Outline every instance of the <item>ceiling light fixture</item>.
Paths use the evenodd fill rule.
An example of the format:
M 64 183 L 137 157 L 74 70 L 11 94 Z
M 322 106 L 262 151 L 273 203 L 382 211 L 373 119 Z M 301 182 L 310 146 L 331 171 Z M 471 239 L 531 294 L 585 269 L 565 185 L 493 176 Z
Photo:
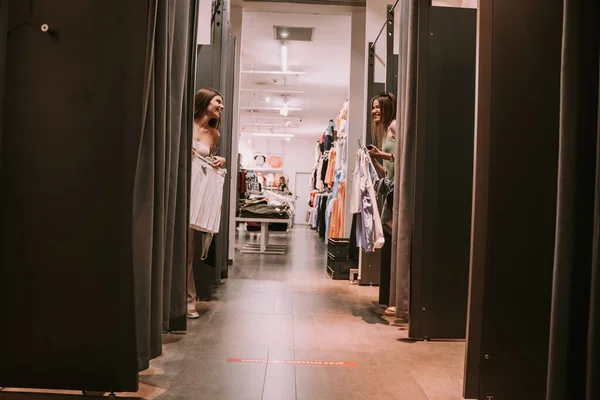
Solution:
M 291 138 L 295 136 L 293 134 L 279 133 L 253 133 L 252 136 L 259 137 L 272 137 Z
M 252 74 L 273 75 L 308 75 L 308 72 L 304 71 L 294 71 L 290 70 L 286 71 L 270 70 L 244 70 L 240 72 L 243 74 Z
M 281 49 L 281 65 L 283 73 L 288 71 L 288 58 L 287 45 L 284 43 L 283 42 Z
M 240 88 L 241 93 L 242 92 L 260 92 L 274 94 L 280 94 L 284 95 L 289 94 L 287 95 L 294 94 L 303 94 L 307 93 L 303 90 L 299 90 L 279 89 L 257 88 Z M 269 84 L 267 82 L 262 82 L 261 84 L 265 85 Z
M 269 106 L 265 107 L 261 106 L 254 106 L 251 105 L 247 106 L 240 106 L 240 110 L 244 110 L 251 111 L 249 110 L 260 111 L 277 111 L 281 110 L 281 106 Z M 303 108 L 289 107 L 289 111 L 303 111 Z M 284 119 L 284 117 L 276 117 L 279 119 Z M 263 118 L 260 114 L 257 118 Z
M 265 99 L 265 102 L 269 103 L 270 101 L 270 97 L 267 96 Z

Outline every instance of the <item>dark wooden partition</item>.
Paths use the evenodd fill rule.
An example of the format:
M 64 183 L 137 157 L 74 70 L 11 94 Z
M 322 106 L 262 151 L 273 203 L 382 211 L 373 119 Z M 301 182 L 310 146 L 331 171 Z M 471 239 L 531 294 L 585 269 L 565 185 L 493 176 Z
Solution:
M 221 137 L 218 145 L 219 155 L 225 157 L 231 166 L 232 157 L 237 156 L 232 154 L 233 126 L 233 108 L 235 69 L 235 53 L 236 39 L 228 21 L 227 11 L 223 11 L 224 4 L 214 10 L 215 16 L 212 28 L 212 44 L 198 46 L 198 56 L 196 76 L 196 90 L 206 87 L 214 88 L 223 94 L 226 107 L 222 116 L 220 129 Z M 231 175 L 237 172 L 229 170 L 225 179 L 220 229 L 214 236 L 210 251 L 206 262 L 196 261 L 194 267 L 196 283 L 199 298 L 206 300 L 211 300 L 211 284 L 220 282 L 221 278 L 228 278 L 229 254 L 229 236 L 231 181 Z M 206 268 L 207 264 L 213 268 L 211 283 L 207 282 L 208 274 Z M 197 242 L 197 254 L 200 254 L 201 248 Z
M 469 271 L 469 262 L 475 98 L 476 30 L 476 10 L 429 6 L 427 1 L 420 1 L 419 13 L 417 139 L 413 257 L 411 273 L 411 307 L 409 336 L 415 338 L 465 339 L 466 325 Z
M 136 391 L 138 381 L 134 303 L 134 280 L 132 254 L 132 212 L 134 180 L 141 132 L 150 1 L 144 0 L 83 2 L 79 0 L 41 1 L 4 0 L 2 4 L 2 13 L 8 5 L 8 34 L 5 95 L 0 174 L 0 386 L 39 388 Z
M 482 0 L 479 4 L 479 39 L 476 171 L 475 175 L 471 267 L 471 279 L 465 384 L 465 397 L 486 400 L 501 399 L 520 400 L 545 399 L 547 374 L 556 213 L 562 22 L 563 0 L 502 1 Z
M 2 140 L 3 126 L 4 102 L 5 82 L 6 60 L 6 51 L 8 28 L 8 0 L 0 0 L 0 169 L 1 167 Z

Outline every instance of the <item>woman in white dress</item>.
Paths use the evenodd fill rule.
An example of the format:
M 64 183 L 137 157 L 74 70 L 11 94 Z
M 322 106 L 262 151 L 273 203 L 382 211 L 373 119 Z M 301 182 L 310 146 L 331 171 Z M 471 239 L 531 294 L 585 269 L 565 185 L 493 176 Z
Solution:
M 225 166 L 226 160 L 222 157 L 212 155 L 220 138 L 219 128 L 221 115 L 224 108 L 223 99 L 222 95 L 214 89 L 205 88 L 198 91 L 195 95 L 194 102 L 195 106 L 194 113 L 193 140 L 192 152 L 194 156 L 198 156 L 210 158 L 212 165 L 217 168 Z M 196 308 L 196 291 L 193 270 L 195 239 L 197 235 L 207 235 L 190 228 L 189 234 L 187 266 L 188 307 L 187 317 L 193 319 L 200 317 Z M 190 207 L 195 209 L 202 208 L 202 204 L 191 204 Z M 196 180 L 192 179 L 192 185 L 191 192 L 194 193 L 194 187 Z M 202 240 L 206 245 L 210 245 L 210 241 Z M 203 249 L 205 254 L 208 249 Z

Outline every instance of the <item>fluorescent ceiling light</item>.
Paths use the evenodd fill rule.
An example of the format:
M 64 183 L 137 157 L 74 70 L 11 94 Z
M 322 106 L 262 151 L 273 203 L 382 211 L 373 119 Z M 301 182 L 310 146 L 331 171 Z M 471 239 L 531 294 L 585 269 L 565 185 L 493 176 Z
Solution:
M 278 124 L 241 124 L 242 128 L 259 129 L 282 128 L 287 127 L 287 128 L 294 129 L 298 128 L 298 126 L 292 126 L 291 122 L 284 125 L 280 123 Z
M 307 75 L 308 73 L 309 72 L 295 71 L 269 71 L 263 70 L 265 71 L 257 70 L 243 70 L 245 71 L 241 71 L 241 73 L 246 74 L 254 74 L 281 75 Z
M 291 138 L 295 136 L 293 134 L 277 133 L 252 133 L 252 136 L 261 137 L 272 137 Z
M 253 92 L 257 93 L 260 92 L 276 94 L 305 94 L 306 92 L 302 90 L 288 90 L 276 89 L 254 88 L 240 88 L 240 91 L 245 92 Z
M 283 44 L 282 43 L 281 52 L 281 57 L 282 57 L 281 61 L 282 71 L 287 72 L 288 70 L 288 58 L 287 45 Z
M 258 107 L 250 106 L 244 106 L 240 107 L 240 110 L 261 111 L 280 111 L 282 107 L 264 107 L 256 106 Z M 289 112 L 290 111 L 301 111 L 304 109 L 300 108 L 288 107 Z M 256 117 L 259 118 L 263 118 L 265 117 L 259 116 Z M 281 116 L 277 118 L 281 119 Z

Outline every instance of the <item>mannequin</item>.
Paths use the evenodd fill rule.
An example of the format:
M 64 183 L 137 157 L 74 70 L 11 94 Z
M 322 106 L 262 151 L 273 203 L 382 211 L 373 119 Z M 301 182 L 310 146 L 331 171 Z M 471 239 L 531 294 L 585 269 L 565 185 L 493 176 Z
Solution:
M 212 155 L 220 138 L 219 128 L 221 115 L 224 108 L 222 95 L 214 89 L 205 88 L 200 90 L 195 94 L 194 103 L 195 102 L 192 153 L 193 157 L 202 157 L 208 160 L 213 167 L 217 169 L 225 166 L 226 162 L 225 158 Z M 188 302 L 188 306 L 187 317 L 191 319 L 200 318 L 196 308 L 196 292 L 193 269 L 195 242 L 201 236 L 203 251 L 201 258 L 205 260 L 212 238 L 212 233 L 203 232 L 190 228 L 188 245 L 187 270 Z M 198 184 L 196 180 L 192 179 L 191 193 L 195 193 L 194 186 Z M 197 208 L 202 206 L 202 204 L 190 204 L 190 208 Z M 192 166 L 192 174 L 194 178 L 194 167 Z

